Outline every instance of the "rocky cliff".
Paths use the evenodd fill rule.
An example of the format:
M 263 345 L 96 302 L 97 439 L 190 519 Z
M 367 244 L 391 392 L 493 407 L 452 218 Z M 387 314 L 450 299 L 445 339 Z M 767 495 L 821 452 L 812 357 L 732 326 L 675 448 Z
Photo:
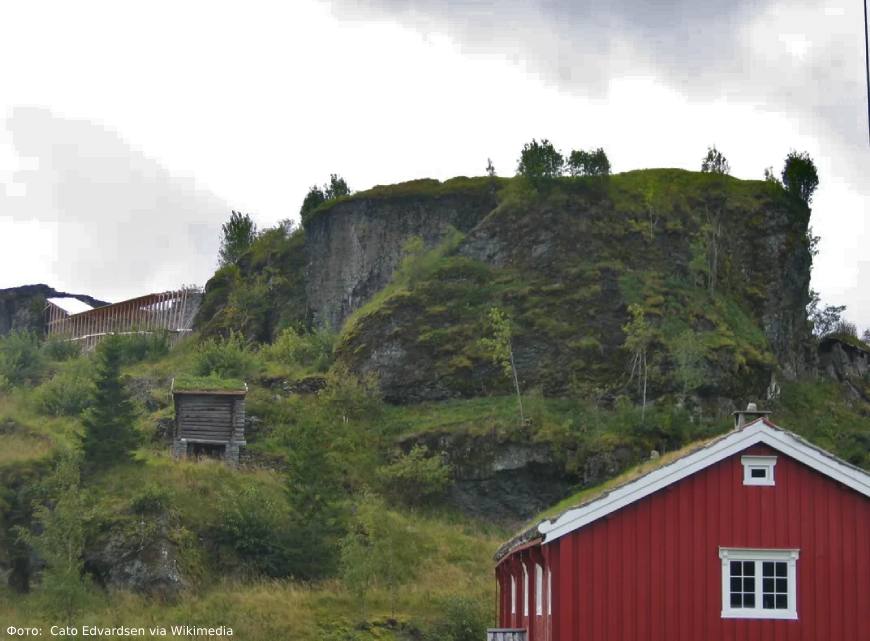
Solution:
M 83 294 L 72 294 L 58 291 L 44 284 L 36 284 L 4 289 L 0 289 L 0 336 L 4 335 L 13 330 L 20 329 L 40 332 L 43 331 L 45 299 L 52 297 L 73 297 L 94 307 L 107 305 L 108 303 Z
M 819 370 L 822 375 L 832 380 L 842 384 L 853 398 L 870 402 L 870 351 L 865 344 L 854 337 L 848 336 L 831 335 L 821 339 L 819 347 Z
M 221 269 L 209 283 L 197 324 L 206 333 L 240 329 L 250 338 L 268 342 L 286 324 L 324 327 L 340 332 L 337 357 L 355 372 L 376 374 L 386 397 L 396 403 L 511 392 L 511 382 L 485 345 L 493 333 L 486 316 L 494 306 L 504 311 L 512 325 L 511 347 L 521 388 L 540 388 L 546 395 L 579 394 L 602 399 L 642 396 L 645 381 L 648 399 L 671 395 L 729 405 L 764 396 L 774 377 L 785 381 L 816 370 L 817 356 L 805 321 L 811 258 L 807 236 L 809 208 L 775 184 L 673 169 L 631 171 L 606 178 L 561 178 L 536 191 L 524 179 L 458 178 L 443 182 L 423 180 L 373 189 L 325 203 L 306 220 L 305 228 L 289 235 L 276 229 L 262 236 L 239 262 Z M 626 330 L 633 305 L 646 336 L 646 368 L 630 367 L 638 355 L 630 347 Z M 408 255 L 408 240 L 417 237 L 416 252 Z
M 649 399 L 665 395 L 692 395 L 732 402 L 764 394 L 774 372 L 791 379 L 804 371 L 814 358 L 805 315 L 811 260 L 807 239 L 808 208 L 774 184 L 678 170 L 644 170 L 601 179 L 562 179 L 539 193 L 516 179 L 502 186 L 496 206 L 472 226 L 459 227 L 468 233 L 456 249 L 428 265 L 414 283 L 395 286 L 376 305 L 352 316 L 341 337 L 338 356 L 355 371 L 377 374 L 387 398 L 400 403 L 510 391 L 510 382 L 495 365 L 482 340 L 492 334 L 485 317 L 492 306 L 505 310 L 513 325 L 512 348 L 522 388 L 540 387 L 546 394 L 580 393 L 607 398 L 641 394 L 640 380 L 645 377 Z M 335 207 L 317 221 L 317 241 L 309 245 L 309 300 L 316 296 L 315 317 L 334 324 L 383 286 L 396 262 L 404 235 L 415 233 L 435 244 L 444 225 L 454 223 L 457 198 L 441 215 L 438 201 L 373 203 L 362 196 Z M 634 356 L 625 339 L 630 305 L 636 305 L 648 336 L 645 372 L 628 365 Z M 422 211 L 412 227 L 397 226 L 404 211 Z M 396 225 L 382 253 L 379 242 Z
M 432 180 L 424 180 L 387 187 L 379 187 L 349 199 L 344 199 L 319 212 L 306 223 L 306 295 L 311 316 L 315 324 L 338 330 L 346 318 L 389 282 L 401 258 L 404 244 L 412 237 L 420 237 L 425 246 L 430 248 L 442 241 L 450 227 L 468 233 L 496 204 L 495 188 L 499 183 L 488 179 L 470 179 L 458 178 L 442 183 Z

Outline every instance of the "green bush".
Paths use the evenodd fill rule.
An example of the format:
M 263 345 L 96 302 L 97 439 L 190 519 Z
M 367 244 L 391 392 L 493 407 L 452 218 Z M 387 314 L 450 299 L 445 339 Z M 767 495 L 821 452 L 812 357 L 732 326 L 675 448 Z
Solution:
M 92 374 L 93 364 L 89 359 L 81 358 L 64 363 L 52 379 L 43 384 L 35 390 L 34 399 L 37 410 L 41 413 L 52 416 L 76 416 L 80 414 L 89 406 L 93 392 L 93 385 Z
M 356 504 L 348 533 L 340 542 L 342 580 L 355 595 L 365 618 L 366 612 L 366 596 L 374 585 L 382 585 L 390 594 L 391 609 L 394 613 L 400 587 L 415 577 L 424 550 L 413 522 L 402 518 L 387 509 L 382 499 L 372 493 L 365 493 Z
M 140 490 L 133 495 L 130 501 L 130 510 L 134 513 L 140 515 L 155 515 L 160 514 L 168 510 L 172 502 L 172 494 L 168 489 L 152 483 L 148 483 Z
M 451 596 L 445 600 L 440 610 L 444 613 L 442 619 L 434 624 L 433 628 L 427 638 L 433 641 L 478 641 L 486 637 L 486 631 L 489 621 L 486 607 L 480 602 L 464 596 Z
M 42 348 L 42 352 L 47 359 L 57 362 L 66 361 L 78 357 L 81 353 L 81 348 L 79 344 L 72 341 L 54 338 L 50 338 L 43 343 Z
M 194 365 L 194 374 L 198 376 L 208 376 L 215 375 L 221 378 L 232 378 L 245 379 L 255 374 L 259 367 L 259 363 L 256 355 L 245 342 L 241 334 L 231 332 L 227 338 L 209 338 L 199 345 L 196 353 Z
M 317 372 L 325 372 L 331 364 L 336 335 L 326 329 L 319 329 L 313 332 L 307 333 L 299 332 L 290 326 L 282 331 L 276 339 L 266 350 L 266 356 L 270 359 L 279 363 L 297 366 Z
M 291 570 L 288 552 L 290 548 L 289 523 L 286 507 L 278 504 L 255 485 L 250 484 L 239 490 L 227 490 L 217 504 L 218 519 L 214 534 L 218 542 L 232 549 L 246 568 L 254 573 L 274 577 L 286 576 Z
M 451 468 L 445 461 L 443 455 L 430 455 L 427 446 L 415 445 L 409 453 L 400 455 L 395 461 L 378 469 L 377 476 L 382 486 L 383 492 L 390 497 L 409 504 L 422 504 L 442 497 L 451 483 Z
M 118 335 L 117 340 L 121 355 L 121 359 L 124 364 L 132 364 L 147 360 L 154 360 L 166 355 L 169 351 L 169 338 L 167 332 L 155 332 L 151 333 L 142 333 Z
M 0 380 L 5 380 L 8 385 L 32 384 L 38 381 L 45 371 L 45 360 L 35 333 L 26 331 L 14 331 L 0 339 Z

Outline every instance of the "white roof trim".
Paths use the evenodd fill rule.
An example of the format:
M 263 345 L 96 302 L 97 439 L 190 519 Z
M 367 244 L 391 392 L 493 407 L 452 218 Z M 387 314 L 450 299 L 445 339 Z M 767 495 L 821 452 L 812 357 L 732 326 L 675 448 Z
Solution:
M 550 542 L 609 514 L 758 443 L 763 443 L 787 455 L 870 498 L 870 474 L 847 464 L 789 432 L 777 428 L 763 419 L 758 419 L 739 431 L 734 432 L 703 448 L 614 490 L 598 499 L 587 504 L 567 511 L 554 520 L 544 521 L 537 528 L 544 536 L 544 543 Z
M 51 303 L 64 311 L 69 315 L 73 315 L 87 311 L 92 310 L 92 306 L 78 299 L 71 297 L 52 297 L 45 300 Z

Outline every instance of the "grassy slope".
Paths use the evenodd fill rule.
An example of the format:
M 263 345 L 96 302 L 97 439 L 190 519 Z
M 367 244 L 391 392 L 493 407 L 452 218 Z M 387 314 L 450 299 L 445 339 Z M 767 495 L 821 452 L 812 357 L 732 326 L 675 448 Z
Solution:
M 169 604 L 133 594 L 113 592 L 110 597 L 97 590 L 76 620 L 76 624 L 121 625 L 150 625 L 174 623 L 233 626 L 236 636 L 254 641 L 270 639 L 378 639 L 407 638 L 408 630 L 426 629 L 441 617 L 444 600 L 458 593 L 488 606 L 491 595 L 491 554 L 507 532 L 471 522 L 448 510 L 412 510 L 396 505 L 391 508 L 399 522 L 415 533 L 423 553 L 414 578 L 403 585 L 395 602 L 385 586 L 375 585 L 366 598 L 366 612 L 338 578 L 308 584 L 288 579 L 258 579 L 232 550 L 213 541 L 226 507 L 251 491 L 259 502 L 274 505 L 278 514 L 286 511 L 286 480 L 280 469 L 262 468 L 231 469 L 216 461 L 173 461 L 163 443 L 152 440 L 159 419 L 170 417 L 168 382 L 173 374 L 190 370 L 195 351 L 189 342 L 164 357 L 124 368 L 135 388 L 145 384 L 146 392 L 138 395 L 141 417 L 138 426 L 145 442 L 134 464 L 117 467 L 85 485 L 89 511 L 85 518 L 116 530 L 149 532 L 137 527 L 152 518 L 134 508 L 143 498 L 156 497 L 165 504 L 170 515 L 169 538 L 180 546 L 181 570 L 195 584 L 180 603 Z M 81 427 L 71 418 L 48 419 L 38 413 L 38 388 L 0 396 L 0 478 L 33 481 L 46 473 L 51 456 L 74 445 Z M 276 453 L 279 464 L 297 422 L 287 415 L 318 411 L 318 398 L 275 399 L 274 394 L 252 381 L 249 408 L 272 422 L 269 429 L 251 440 L 253 451 Z M 0 587 L 0 618 L 8 624 L 28 625 L 55 623 L 51 608 L 45 609 L 39 591 L 25 596 Z M 268 364 L 271 371 L 281 365 Z
M 129 507 L 144 490 L 168 496 L 173 516 L 173 535 L 190 545 L 182 557 L 186 570 L 198 583 L 181 603 L 165 604 L 133 594 L 96 595 L 78 619 L 80 623 L 142 625 L 182 622 L 201 625 L 228 624 L 246 639 L 406 638 L 401 629 L 424 628 L 438 618 L 445 598 L 461 593 L 487 606 L 492 600 L 491 555 L 510 532 L 465 519 L 449 510 L 410 511 L 397 505 L 391 508 L 400 520 L 418 532 L 424 551 L 417 574 L 402 587 L 395 605 L 385 587 L 375 587 L 369 596 L 366 614 L 338 579 L 306 585 L 289 579 L 263 580 L 248 576 L 231 552 L 195 544 L 211 531 L 220 515 L 214 508 L 246 488 L 256 487 L 259 495 L 280 506 L 285 499 L 283 474 L 272 469 L 232 470 L 216 462 L 173 462 L 160 442 L 143 447 L 137 464 L 118 468 L 88 489 L 99 510 L 115 515 L 119 524 L 135 519 Z M 611 410 L 598 409 L 577 398 L 546 399 L 534 394 L 526 399 L 531 426 L 518 428 L 513 397 L 506 396 L 384 408 L 376 431 L 385 449 L 397 438 L 436 432 L 456 432 L 516 434 L 526 429 L 528 438 L 569 445 L 593 441 L 602 448 L 624 440 L 641 441 L 655 431 L 675 429 L 676 411 L 650 411 L 646 428 L 638 429 L 636 408 L 624 406 Z M 825 383 L 798 383 L 785 386 L 775 416 L 784 425 L 868 469 L 867 406 L 847 399 L 838 386 Z M 0 401 L 4 423 L 18 426 L 3 436 L 4 454 L 0 461 L 0 472 L 12 473 L 24 464 L 43 462 L 57 447 L 69 447 L 77 432 L 76 420 L 43 418 L 33 410 L 31 395 L 22 390 Z M 292 436 L 293 421 L 281 412 L 298 415 L 318 411 L 316 397 L 275 400 L 274 393 L 251 384 L 251 411 L 274 421 L 274 426 L 252 438 L 252 449 L 280 455 Z M 194 352 L 190 345 L 184 345 L 160 360 L 133 366 L 126 370 L 140 380 L 166 381 L 170 371 L 185 370 Z M 32 624 L 40 595 L 19 595 L 6 592 L 0 606 L 0 616 L 9 623 Z M 690 439 L 727 429 L 722 419 L 709 418 L 694 427 L 683 424 L 674 439 Z M 144 415 L 139 427 L 149 436 L 164 407 Z M 162 390 L 155 389 L 150 400 L 169 400 Z M 363 617 L 370 625 L 365 629 L 357 629 Z
M 395 506 L 397 516 L 416 530 L 426 545 L 417 575 L 404 586 L 395 605 L 384 587 L 376 587 L 370 595 L 365 619 L 374 626 L 366 630 L 354 629 L 363 616 L 358 603 L 337 579 L 313 584 L 245 577 L 229 555 L 220 558 L 235 570 L 229 573 L 207 558 L 211 552 L 195 547 L 186 558 L 191 576 L 199 576 L 199 584 L 180 604 L 165 604 L 131 594 L 96 595 L 78 621 L 82 623 L 141 625 L 181 622 L 205 625 L 228 624 L 244 639 L 404 638 L 390 626 L 424 627 L 439 616 L 440 603 L 449 595 L 464 594 L 488 605 L 492 599 L 491 555 L 509 532 L 472 522 L 448 511 L 415 512 Z M 89 490 L 102 510 L 124 515 L 140 489 L 157 487 L 169 494 L 178 533 L 206 534 L 218 517 L 213 507 L 243 487 L 257 486 L 262 495 L 279 504 L 283 501 L 284 476 L 271 469 L 234 471 L 214 462 L 172 462 L 162 445 L 143 447 L 137 464 L 116 469 Z M 799 383 L 786 385 L 775 416 L 783 425 L 868 468 L 867 406 L 848 402 L 837 385 Z M 514 400 L 508 396 L 386 408 L 383 417 L 384 430 L 391 438 L 429 432 L 472 430 L 477 433 L 517 430 Z M 578 400 L 527 398 L 534 439 L 576 439 L 583 421 L 599 425 L 602 439 L 632 436 L 632 410 L 594 410 Z M 69 446 L 76 430 L 74 421 L 60 419 L 45 421 L 28 408 L 27 394 L 19 393 L 13 398 L 5 397 L 0 408 L 2 415 L 25 427 L 3 441 L 10 453 L 0 460 L 0 473 L 28 461 L 41 461 L 56 447 Z M 39 595 L 18 595 L 6 592 L 0 606 L 0 615 L 7 623 L 33 624 Z M 177 367 L 186 360 L 173 353 L 167 359 L 130 368 L 140 377 L 150 374 L 158 379 L 170 361 Z M 261 445 L 277 451 L 288 435 L 281 428 L 262 435 Z M 727 427 L 722 420 L 710 421 L 707 434 Z M 147 415 L 140 427 L 147 432 L 151 423 Z M 664 415 L 652 414 L 650 422 L 664 421 Z M 583 492 L 566 500 L 566 504 L 582 498 Z M 255 396 L 266 391 L 252 385 Z M 267 402 L 264 396 L 252 406 Z M 310 399 L 296 402 L 317 403 Z

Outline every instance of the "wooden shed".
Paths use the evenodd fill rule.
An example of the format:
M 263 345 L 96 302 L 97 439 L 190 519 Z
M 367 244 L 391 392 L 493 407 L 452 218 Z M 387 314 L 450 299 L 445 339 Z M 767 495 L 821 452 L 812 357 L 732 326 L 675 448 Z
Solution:
M 248 385 L 240 381 L 231 381 L 206 378 L 173 379 L 171 390 L 175 409 L 175 431 L 173 445 L 173 453 L 176 457 L 209 456 L 222 458 L 232 465 L 238 464 L 240 448 L 245 445 L 245 399 Z
M 770 422 L 762 412 L 753 412 L 758 418 L 747 423 L 738 417 L 737 430 L 689 449 L 685 454 L 623 484 L 605 488 L 576 507 L 537 524 L 502 547 L 497 554 L 498 624 L 519 633 L 526 641 L 706 641 L 780 639 L 784 641 L 870 639 L 870 475 Z

